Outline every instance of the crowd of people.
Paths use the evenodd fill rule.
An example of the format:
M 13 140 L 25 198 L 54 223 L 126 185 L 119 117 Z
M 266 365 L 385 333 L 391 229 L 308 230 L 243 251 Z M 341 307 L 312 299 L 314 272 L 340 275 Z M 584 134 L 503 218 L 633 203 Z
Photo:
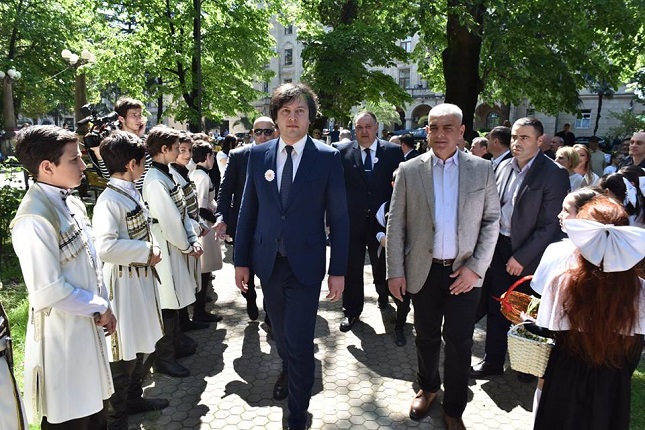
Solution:
M 32 126 L 18 134 L 16 155 L 34 179 L 12 223 L 12 239 L 29 293 L 30 312 L 25 355 L 25 412 L 15 396 L 3 398 L 1 411 L 11 401 L 17 413 L 0 416 L 12 428 L 39 423 L 43 429 L 128 429 L 128 414 L 166 408 L 169 400 L 143 397 L 142 380 L 150 370 L 179 378 L 191 373 L 178 359 L 194 354 L 198 345 L 187 333 L 223 319 L 205 309 L 214 273 L 222 267 L 222 240 L 233 242 L 236 285 L 245 299 L 249 320 L 259 319 L 256 276 L 263 290 L 265 318 L 283 366 L 273 389 L 274 400 L 288 399 L 288 429 L 309 428 L 308 408 L 314 383 L 314 333 L 323 279 L 327 276 L 327 300 L 343 302 L 339 333 L 351 332 L 366 306 L 363 273 L 367 251 L 380 309 L 397 308 L 393 340 L 399 348 L 407 344 L 403 326 L 413 305 L 418 391 L 411 401 L 409 417 L 423 420 L 443 387 L 441 411 L 448 430 L 466 429 L 462 417 L 468 403 L 468 381 L 504 374 L 509 323 L 496 300 L 519 278 L 534 274 L 533 282 L 520 288 L 543 299 L 530 331 L 557 339 L 544 378 L 537 382 L 534 407 L 536 428 L 629 428 L 630 378 L 640 358 L 645 330 L 645 282 L 640 278 L 645 250 L 645 132 L 634 132 L 622 162 L 606 159 L 596 142 L 580 146 L 567 128 L 551 139 L 536 118 L 521 118 L 509 127 L 499 126 L 467 148 L 461 109 L 445 102 L 431 109 L 426 127 L 428 152 L 419 153 L 412 134 L 388 141 L 378 138 L 379 122 L 372 112 L 359 112 L 353 119 L 354 139 L 335 126 L 332 146 L 308 133 L 318 114 L 317 96 L 303 83 L 278 86 L 271 99 L 270 116 L 257 117 L 252 128 L 254 143 L 237 148 L 233 135 L 216 154 L 208 136 L 155 125 L 144 138 L 143 104 L 125 97 L 115 107 L 121 126 L 90 151 L 94 162 L 109 182 L 97 200 L 91 223 L 82 202 L 71 193 L 81 182 L 85 168 L 75 133 L 53 126 Z M 486 315 L 485 357 L 471 367 L 474 326 Z M 439 371 L 442 340 L 445 345 L 444 370 Z M 517 373 L 521 382 L 536 382 L 532 375 Z M 0 367 L 0 382 L 8 369 Z

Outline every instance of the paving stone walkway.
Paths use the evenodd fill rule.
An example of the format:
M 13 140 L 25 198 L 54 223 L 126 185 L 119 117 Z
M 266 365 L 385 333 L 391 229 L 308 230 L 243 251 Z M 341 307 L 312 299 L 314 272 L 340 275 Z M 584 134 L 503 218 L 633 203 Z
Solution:
M 276 402 L 272 400 L 272 387 L 282 367 L 273 341 L 267 338 L 261 309 L 259 321 L 250 322 L 246 313 L 245 301 L 235 287 L 231 262 L 232 248 L 226 244 L 224 268 L 217 272 L 213 284 L 217 301 L 211 305 L 215 312 L 224 315 L 224 320 L 208 329 L 189 333 L 199 344 L 196 354 L 181 361 L 192 372 L 188 378 L 178 379 L 156 374 L 146 381 L 145 396 L 169 398 L 171 406 L 160 412 L 130 416 L 130 428 L 153 430 L 215 429 L 286 429 L 287 401 Z M 341 333 L 338 329 L 342 316 L 340 303 L 332 303 L 325 299 L 326 281 L 323 285 L 315 338 L 316 379 L 309 410 L 312 416 L 312 429 L 444 429 L 439 402 L 433 403 L 429 416 L 418 423 L 408 417 L 409 405 L 418 387 L 415 382 L 416 362 L 411 311 L 406 329 L 407 345 L 401 348 L 393 345 L 394 309 L 383 312 L 376 307 L 376 295 L 366 265 L 366 304 L 361 319 L 350 333 Z M 471 381 L 469 403 L 464 415 L 464 421 L 468 429 L 530 429 L 532 425 L 532 398 L 535 384 L 521 384 L 513 370 L 507 370 L 504 376 L 485 381 Z M 483 327 L 476 327 L 473 364 L 483 356 Z M 259 304 L 262 291 L 258 289 Z

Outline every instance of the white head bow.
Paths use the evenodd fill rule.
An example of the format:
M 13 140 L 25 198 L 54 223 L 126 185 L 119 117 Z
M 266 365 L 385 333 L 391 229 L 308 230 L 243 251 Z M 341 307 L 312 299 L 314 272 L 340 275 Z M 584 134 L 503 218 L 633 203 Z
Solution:
M 627 179 L 623 176 L 623 180 L 625 187 L 626 185 L 626 194 L 625 199 L 623 203 L 625 206 L 627 203 L 631 203 L 631 205 L 635 207 L 636 206 L 637 198 L 637 193 L 636 189 L 632 183 Z
M 645 229 L 631 226 L 618 226 L 603 224 L 593 220 L 577 219 L 566 219 L 564 224 L 569 237 L 585 259 L 599 267 L 602 261 L 604 272 L 616 272 L 628 270 L 634 266 L 645 257 Z

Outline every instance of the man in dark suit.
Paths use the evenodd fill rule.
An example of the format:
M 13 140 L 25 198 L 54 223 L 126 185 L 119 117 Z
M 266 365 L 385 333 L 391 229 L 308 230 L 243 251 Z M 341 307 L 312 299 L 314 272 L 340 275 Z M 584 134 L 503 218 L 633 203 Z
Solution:
M 500 232 L 490 268 L 487 272 L 482 297 L 487 301 L 487 332 L 484 360 L 471 368 L 471 378 L 481 378 L 502 374 L 507 350 L 507 332 L 511 323 L 500 313 L 500 305 L 493 297 L 499 297 L 521 276 L 533 274 L 547 246 L 560 238 L 561 232 L 557 216 L 569 188 L 568 174 L 539 150 L 543 128 L 541 122 L 534 118 L 521 118 L 513 125 L 511 135 L 511 150 L 514 158 L 502 162 L 496 172 L 496 181 L 501 203 Z M 519 380 L 529 380 L 522 376 Z
M 511 130 L 509 127 L 501 126 L 497 126 L 493 128 L 489 134 L 488 141 L 487 150 L 492 156 L 491 160 L 493 165 L 494 173 L 496 171 L 502 161 L 512 158 L 512 155 L 510 151 L 511 137 Z
M 401 145 L 401 149 L 403 153 L 404 161 L 409 160 L 421 154 L 416 150 L 416 145 L 413 134 L 407 133 L 401 136 L 400 136 L 399 140 Z
M 347 192 L 347 208 L 349 217 L 350 235 L 347 271 L 343 296 L 344 318 L 340 325 L 340 331 L 345 332 L 350 330 L 362 312 L 364 304 L 364 284 L 363 275 L 366 247 L 369 254 L 373 275 L 379 243 L 376 239 L 377 229 L 375 215 L 381 205 L 386 201 L 390 200 L 392 192 L 391 180 L 393 172 L 403 160 L 403 153 L 398 145 L 382 140 L 377 139 L 378 123 L 374 114 L 370 112 L 361 112 L 355 116 L 354 121 L 356 141 L 339 146 L 344 170 L 345 184 Z M 374 278 L 374 282 L 378 295 L 378 302 L 380 309 L 388 306 L 388 293 L 386 280 Z
M 239 214 L 246 177 L 249 154 L 253 145 L 246 145 L 240 148 L 236 148 L 229 153 L 228 165 L 221 183 L 217 199 L 217 222 L 215 226 L 218 235 L 221 239 L 227 235 L 234 239 L 237 220 Z M 272 119 L 262 115 L 254 121 L 252 132 L 254 136 L 255 144 L 262 144 L 274 138 L 277 133 Z M 250 268 L 248 291 L 242 294 L 247 301 L 247 312 L 250 319 L 255 321 L 258 317 L 259 312 L 256 302 L 257 294 L 254 283 L 254 271 Z M 270 323 L 265 318 L 265 322 Z
M 247 291 L 250 274 L 249 266 L 253 267 L 261 282 L 278 352 L 283 362 L 283 370 L 273 391 L 283 393 L 286 382 L 289 413 L 288 424 L 290 429 L 304 429 L 307 425 L 307 411 L 314 383 L 314 331 L 322 280 L 325 276 L 326 254 L 325 218 L 330 230 L 330 260 L 328 274 L 329 299 L 335 301 L 342 295 L 347 264 L 348 240 L 349 230 L 344 180 L 339 152 L 334 148 L 316 142 L 307 136 L 308 127 L 316 119 L 317 103 L 315 94 L 306 85 L 289 83 L 280 86 L 273 93 L 270 108 L 272 117 L 280 130 L 280 138 L 252 148 L 250 152 L 245 186 L 236 233 L 234 256 L 236 284 L 243 293 Z

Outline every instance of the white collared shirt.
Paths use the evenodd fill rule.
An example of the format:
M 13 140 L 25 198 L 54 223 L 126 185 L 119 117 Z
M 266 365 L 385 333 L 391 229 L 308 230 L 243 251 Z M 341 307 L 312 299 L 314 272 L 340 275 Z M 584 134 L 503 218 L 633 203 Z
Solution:
M 434 202 L 435 206 L 434 211 L 435 224 L 433 258 L 442 259 L 453 259 L 457 257 L 458 249 L 458 223 L 459 159 L 459 151 L 456 151 L 451 157 L 444 161 L 432 154 L 430 159 L 432 163 Z
M 286 143 L 280 138 L 278 145 L 278 149 L 276 161 L 276 177 L 278 190 L 280 190 L 283 169 L 287 159 Z M 306 135 L 293 145 L 293 149 L 291 155 L 293 166 L 293 176 L 292 180 L 295 179 L 298 167 L 301 160 L 303 151 L 307 141 L 308 136 Z
M 376 159 L 376 155 L 378 144 L 378 139 L 375 139 L 371 146 L 369 147 L 372 164 L 372 169 L 374 169 L 374 165 L 377 161 Z M 365 163 L 366 155 L 364 149 L 368 149 L 361 147 L 357 142 L 357 146 L 361 151 L 361 158 L 363 163 Z
M 500 230 L 500 234 L 507 236 L 511 236 L 511 224 L 512 216 L 516 199 L 520 190 L 520 186 L 536 158 L 541 152 L 538 150 L 534 156 L 529 160 L 523 168 L 520 168 L 516 158 L 514 156 L 510 163 L 510 167 L 512 170 L 502 191 L 502 195 L 500 197 L 501 203 Z
M 497 157 L 492 158 L 493 169 L 496 170 L 501 161 L 506 157 L 506 155 L 510 153 L 510 150 L 507 150 L 499 156 Z

